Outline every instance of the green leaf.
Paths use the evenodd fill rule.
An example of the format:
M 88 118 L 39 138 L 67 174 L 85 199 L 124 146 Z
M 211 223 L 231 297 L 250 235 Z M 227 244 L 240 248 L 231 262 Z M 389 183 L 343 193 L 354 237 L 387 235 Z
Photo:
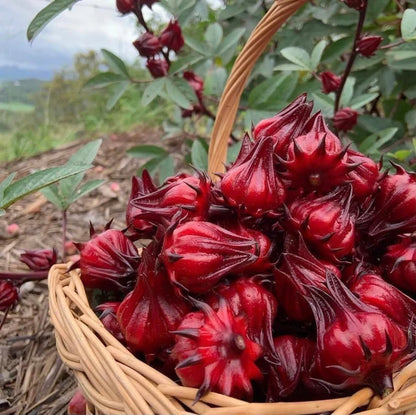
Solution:
M 330 95 L 321 93 L 322 92 L 314 92 L 312 94 L 314 105 L 314 111 L 322 110 L 321 111 L 324 116 L 329 118 L 333 117 L 334 113 L 334 97 Z
M 158 173 L 159 179 L 161 183 L 165 181 L 168 177 L 173 176 L 174 172 L 174 162 L 173 158 L 169 155 L 168 155 L 160 161 L 158 165 L 159 175 Z
M 108 111 L 112 110 L 115 105 L 127 90 L 130 85 L 130 82 L 126 81 L 115 85 L 111 95 L 108 99 L 106 104 L 106 108 Z
M 271 97 L 275 95 L 280 97 L 280 94 L 277 92 L 280 86 L 288 79 L 289 75 L 288 73 L 280 75 L 267 79 L 254 87 L 251 91 L 248 98 L 249 107 L 255 109 L 262 109 L 263 104 L 268 101 Z
M 399 150 L 394 153 L 387 153 L 387 157 L 388 156 L 392 157 L 401 162 L 405 161 L 409 156 L 413 154 L 413 151 L 411 150 Z
M 58 187 L 55 184 L 41 189 L 41 193 L 45 196 L 48 201 L 52 203 L 60 210 L 65 210 L 67 207 L 67 203 L 66 201 L 62 199 L 61 195 L 60 195 Z
M 355 79 L 356 78 L 348 77 L 345 83 L 340 99 L 340 103 L 341 107 L 348 107 L 354 93 Z
M 172 63 L 169 69 L 169 74 L 172 75 L 182 71 L 186 69 L 189 70 L 189 67 L 203 60 L 203 57 L 198 55 L 193 54 L 187 56 L 181 57 L 174 61 Z M 162 80 L 164 78 L 160 78 L 155 81 Z
M 416 40 L 416 10 L 412 9 L 408 8 L 410 9 L 406 9 L 403 15 L 401 23 L 401 28 L 402 38 L 406 41 Z
M 311 60 L 311 59 L 307 51 L 301 48 L 297 47 L 288 47 L 281 50 L 281 54 L 288 60 L 293 63 L 294 63 L 299 66 L 303 67 L 303 69 L 308 70 L 312 69 Z
M 5 209 L 7 208 L 19 199 L 29 194 L 58 181 L 84 171 L 92 167 L 91 165 L 67 165 L 51 168 L 33 173 L 9 185 L 5 190 L 3 199 L 1 202 L 0 208 Z
M 234 162 L 238 155 L 241 148 L 242 141 L 240 141 L 236 143 L 231 145 L 228 149 L 227 154 L 227 163 L 229 163 Z
M 305 68 L 302 66 L 297 65 L 293 64 L 280 64 L 274 67 L 275 70 L 284 71 L 305 71 Z
M 70 203 L 72 203 L 79 199 L 83 196 L 89 193 L 94 190 L 100 186 L 105 182 L 105 180 L 97 179 L 98 180 L 94 180 L 88 181 L 79 187 L 76 191 L 72 196 Z
M 321 60 L 323 52 L 327 45 L 327 44 L 326 40 L 321 40 L 314 48 L 312 51 L 310 59 L 311 67 L 314 71 L 317 69 Z
M 155 80 L 148 84 L 143 93 L 141 102 L 143 106 L 147 106 L 149 104 L 160 94 L 163 89 L 165 85 L 166 78 L 160 78 Z
M 236 47 L 241 38 L 244 34 L 245 33 L 245 29 L 241 28 L 236 28 L 227 35 L 225 37 L 216 51 L 216 54 L 221 57 L 228 52 L 228 50 Z
M 128 71 L 128 70 L 124 62 L 117 56 L 111 52 L 105 49 L 101 49 L 101 51 L 107 64 L 111 71 L 119 74 L 124 76 L 124 77 L 128 78 L 130 77 Z
M 372 101 L 377 98 L 379 94 L 377 93 L 366 93 L 368 94 L 363 94 L 358 96 L 354 98 L 350 101 L 349 106 L 353 109 L 359 109 L 361 108 Z
M 127 154 L 135 158 L 145 158 L 166 155 L 166 150 L 160 147 L 152 145 L 139 145 L 128 149 Z
M 124 76 L 116 73 L 110 72 L 103 72 L 98 74 L 90 79 L 84 84 L 84 88 L 100 88 L 108 86 L 122 81 L 126 81 L 128 79 Z
M 174 81 L 170 79 L 166 79 L 166 84 L 165 84 L 167 95 L 168 93 L 169 98 L 182 108 L 190 108 L 191 106 L 190 100 L 189 100 L 178 86 L 178 84 L 174 82 Z M 187 84 L 186 80 L 184 82 Z
M 204 81 L 204 93 L 207 95 L 215 95 L 220 96 L 224 88 L 227 78 L 227 73 L 225 69 L 226 68 L 218 67 L 213 68 L 215 69 L 209 70 Z
M 3 198 L 3 195 L 6 188 L 11 184 L 13 180 L 16 175 L 16 173 L 11 173 L 9 176 L 0 183 L 0 202 Z
M 206 45 L 198 40 L 190 37 L 191 36 L 187 36 L 185 39 L 185 44 L 190 47 L 190 48 L 203 55 L 204 56 L 211 56 L 211 51 L 207 49 Z
M 71 156 L 66 165 L 80 165 L 91 164 L 94 160 L 102 143 L 102 138 L 97 140 L 91 141 L 86 144 L 79 149 L 76 153 Z
M 223 38 L 223 30 L 220 24 L 218 23 L 214 23 L 209 25 L 206 31 L 205 30 L 204 38 L 209 49 L 212 53 L 216 53 L 215 52 L 221 43 L 221 42 Z
M 378 152 L 382 146 L 392 139 L 398 130 L 398 128 L 387 128 L 369 136 L 359 145 L 359 150 L 364 153 L 370 154 L 370 155 Z
M 65 10 L 73 6 L 78 0 L 54 0 L 39 12 L 31 22 L 28 27 L 27 32 L 27 38 L 30 42 L 37 36 L 46 25 L 58 15 Z
M 207 170 L 208 166 L 208 155 L 206 147 L 200 140 L 194 140 L 192 144 L 191 151 L 191 158 L 192 164 L 195 168 L 203 170 Z

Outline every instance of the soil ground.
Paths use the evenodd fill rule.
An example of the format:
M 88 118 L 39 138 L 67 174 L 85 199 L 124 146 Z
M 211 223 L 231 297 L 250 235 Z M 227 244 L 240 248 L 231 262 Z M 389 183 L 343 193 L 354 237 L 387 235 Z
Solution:
M 17 306 L 8 313 L 5 323 L 0 332 L 0 415 L 58 415 L 66 413 L 66 407 L 76 387 L 75 383 L 69 372 L 62 364 L 55 349 L 53 329 L 49 322 L 48 313 L 48 294 L 46 281 L 25 283 L 21 288 L 21 297 Z M 156 129 L 139 127 L 130 132 L 103 137 L 103 142 L 95 162 L 95 167 L 87 172 L 87 179 L 104 178 L 106 181 L 101 187 L 77 201 L 68 211 L 68 239 L 79 242 L 88 240 L 90 221 L 99 229 L 112 219 L 114 228 L 121 229 L 125 228 L 124 214 L 130 191 L 130 182 L 142 161 L 126 156 L 126 149 L 138 144 L 160 144 L 162 133 Z M 19 261 L 19 254 L 26 249 L 40 249 L 56 247 L 60 252 L 62 244 L 61 214 L 51 203 L 47 202 L 39 192 L 23 199 L 8 209 L 5 216 L 0 218 L 0 271 L 27 271 L 26 266 Z M 35 170 L 63 164 L 83 143 L 77 142 L 60 149 L 53 150 L 25 160 L 12 162 L 0 167 L 0 181 L 9 173 L 17 171 L 20 177 Z M 7 224 L 15 223 L 19 225 L 19 233 L 11 237 L 6 230 Z M 163 142 L 163 144 L 178 150 L 178 142 Z M 120 191 L 112 190 L 111 185 L 114 181 L 120 185 Z M 4 313 L 0 313 L 0 322 Z

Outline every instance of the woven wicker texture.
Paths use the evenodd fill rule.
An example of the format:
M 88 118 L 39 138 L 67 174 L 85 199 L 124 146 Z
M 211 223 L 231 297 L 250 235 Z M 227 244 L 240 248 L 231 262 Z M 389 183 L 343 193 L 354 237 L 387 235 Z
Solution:
M 329 400 L 295 403 L 249 403 L 215 393 L 208 393 L 195 403 L 196 389 L 179 386 L 170 379 L 136 358 L 106 330 L 90 306 L 78 271 L 67 272 L 67 265 L 61 264 L 52 267 L 49 274 L 50 308 L 51 321 L 55 328 L 57 349 L 65 365 L 72 370 L 84 395 L 89 402 L 87 409 L 87 415 L 199 415 L 295 415 L 330 412 L 334 415 L 350 414 L 357 408 L 364 406 L 369 408 L 360 415 L 416 415 L 416 360 L 405 368 L 394 378 L 395 391 L 384 400 L 374 397 L 371 389 L 366 388 L 349 397 Z M 221 100 L 209 150 L 209 174 L 223 171 L 228 142 L 242 92 L 255 63 L 276 31 L 306 0 L 277 0 L 253 32 L 235 63 Z

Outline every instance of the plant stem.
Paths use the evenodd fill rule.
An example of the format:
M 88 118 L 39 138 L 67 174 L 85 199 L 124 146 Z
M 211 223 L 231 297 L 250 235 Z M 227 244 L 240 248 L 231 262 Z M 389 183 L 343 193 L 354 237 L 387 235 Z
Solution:
M 360 39 L 365 19 L 367 10 L 368 0 L 365 0 L 363 8 L 359 12 L 359 20 L 357 26 L 352 50 L 341 80 L 340 85 L 336 93 L 336 97 L 335 101 L 334 112 L 335 114 L 339 109 L 341 96 L 347 79 L 350 73 L 354 63 L 356 57 L 358 52 L 357 49 L 358 43 Z
M 67 211 L 66 209 L 62 211 L 62 260 L 64 263 L 65 259 L 65 249 L 67 228 Z
M 18 273 L 8 272 L 0 272 L 0 280 L 9 280 L 14 282 L 18 284 L 21 284 L 28 281 L 33 281 L 46 279 L 48 275 L 49 270 L 45 270 L 43 271 L 35 271 Z

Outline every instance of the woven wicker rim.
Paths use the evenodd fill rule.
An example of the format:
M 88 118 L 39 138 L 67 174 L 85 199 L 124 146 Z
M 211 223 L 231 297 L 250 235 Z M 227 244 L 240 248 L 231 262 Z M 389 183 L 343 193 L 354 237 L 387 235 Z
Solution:
M 83 393 L 88 401 L 87 410 L 88 415 L 260 415 L 297 415 L 330 412 L 334 415 L 346 415 L 363 406 L 368 406 L 368 410 L 358 413 L 362 415 L 390 415 L 395 414 L 416 415 L 416 360 L 406 367 L 394 377 L 395 391 L 383 400 L 373 396 L 373 390 L 365 388 L 350 397 L 319 401 L 286 403 L 250 403 L 215 393 L 208 393 L 198 402 L 194 402 L 197 389 L 178 386 L 175 382 L 138 359 L 107 331 L 90 307 L 78 270 L 67 272 L 68 266 L 63 263 L 52 267 L 49 273 L 49 305 L 52 324 L 54 325 L 57 349 L 65 365 L 72 370 Z M 271 38 L 289 17 L 308 0 L 277 0 L 256 27 L 235 63 L 221 99 L 209 149 L 209 173 L 223 172 L 226 158 L 228 140 L 233 126 L 241 95 L 252 69 Z

